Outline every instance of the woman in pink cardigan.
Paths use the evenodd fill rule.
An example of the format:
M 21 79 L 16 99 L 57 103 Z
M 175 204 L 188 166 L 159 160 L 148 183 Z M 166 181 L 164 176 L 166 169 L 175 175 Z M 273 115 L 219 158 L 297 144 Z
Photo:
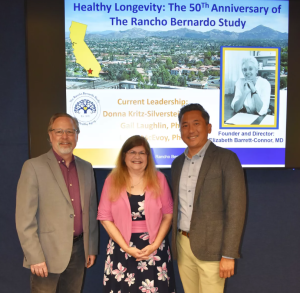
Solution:
M 106 180 L 102 192 L 98 210 L 98 218 L 110 237 L 107 247 L 107 258 L 105 262 L 105 269 L 103 283 L 105 292 L 109 293 L 130 292 L 175 292 L 174 276 L 170 248 L 167 236 L 172 220 L 173 202 L 170 190 L 164 175 L 156 170 L 149 144 L 144 137 L 136 135 L 128 139 L 121 148 L 116 165 Z

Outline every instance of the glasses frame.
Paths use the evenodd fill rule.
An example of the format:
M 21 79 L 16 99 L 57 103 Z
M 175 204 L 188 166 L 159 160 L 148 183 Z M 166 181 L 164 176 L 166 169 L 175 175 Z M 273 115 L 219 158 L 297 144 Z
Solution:
M 133 156 L 139 155 L 141 157 L 148 156 L 148 153 L 146 152 L 141 152 L 131 151 L 127 151 L 126 154 L 130 155 L 128 156 L 135 157 Z
M 72 136 L 76 134 L 75 133 L 78 133 L 78 129 L 71 129 L 73 128 L 65 129 L 66 130 L 59 128 L 55 129 L 50 129 L 51 133 L 52 131 L 61 130 L 62 132 L 63 133 L 60 135 L 61 134 L 57 134 L 54 132 L 56 136 L 62 136 L 63 136 L 63 135 L 65 132 L 67 136 Z M 69 130 L 74 130 L 74 133 L 74 134 L 68 134 L 67 131 Z

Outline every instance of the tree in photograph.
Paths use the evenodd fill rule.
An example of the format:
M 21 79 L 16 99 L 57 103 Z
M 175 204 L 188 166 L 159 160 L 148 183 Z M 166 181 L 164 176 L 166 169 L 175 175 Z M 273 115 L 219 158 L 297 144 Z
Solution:
M 186 54 L 184 60 L 185 65 L 186 64 L 190 63 L 189 62 L 189 58 Z
M 144 79 L 142 75 L 139 73 L 138 73 L 136 77 L 138 78 L 138 81 L 144 83 Z
M 115 57 L 113 53 L 111 53 L 109 57 L 109 61 L 114 61 Z
M 210 60 L 209 59 L 205 59 L 204 61 L 204 65 L 206 65 L 207 66 L 212 64 Z
M 180 85 L 179 84 L 177 76 L 173 75 L 172 74 L 171 79 L 170 81 L 171 85 L 176 86 Z
M 81 77 L 82 76 L 87 76 L 87 72 L 86 69 L 82 68 L 81 72 L 82 71 Z
M 84 114 L 87 114 L 87 111 L 90 110 L 91 112 L 92 113 L 96 113 L 96 108 L 95 104 L 91 101 L 86 99 L 83 99 L 76 103 L 76 104 L 74 108 L 74 112 L 78 114 L 79 114 L 81 109 L 82 110 L 84 111 Z
M 288 54 L 285 52 L 281 52 L 280 60 L 280 64 L 283 68 L 284 67 L 285 72 L 287 72 L 288 68 Z
M 161 73 L 162 81 L 163 79 L 163 84 L 168 85 L 166 84 L 170 84 L 171 76 L 171 75 L 167 69 L 163 69 Z
M 158 89 L 158 87 L 156 82 L 152 82 L 152 85 L 149 87 L 152 89 Z
M 215 71 L 211 70 L 210 73 L 211 76 L 215 76 L 219 77 L 220 75 L 220 71 L 215 70 L 217 71 Z
M 211 52 L 209 51 L 205 52 L 204 53 L 205 59 L 207 59 L 211 60 Z
M 122 78 L 122 80 L 129 80 L 130 78 L 129 74 L 125 71 L 123 71 Z
M 199 79 L 202 80 L 203 80 L 204 75 L 203 72 L 199 71 L 198 70 L 198 74 L 197 74 Z
M 171 58 L 167 58 L 166 61 L 166 65 L 167 69 L 171 70 L 171 69 L 175 68 L 172 66 L 174 66 L 172 62 Z
M 280 89 L 282 89 L 287 87 L 287 77 L 280 77 Z
M 156 74 L 154 75 L 153 73 L 153 76 L 151 78 L 151 83 L 153 84 L 157 84 L 157 80 L 158 78 Z
M 178 79 L 178 81 L 181 87 L 186 87 L 186 78 L 184 76 L 180 76 Z

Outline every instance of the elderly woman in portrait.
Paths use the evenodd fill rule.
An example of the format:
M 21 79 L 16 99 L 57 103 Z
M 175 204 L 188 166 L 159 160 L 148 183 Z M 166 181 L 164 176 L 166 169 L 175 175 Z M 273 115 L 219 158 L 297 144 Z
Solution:
M 110 237 L 107 247 L 107 255 L 103 283 L 103 292 L 161 292 L 168 293 L 175 292 L 174 277 L 170 249 L 167 236 L 172 220 L 173 202 L 168 184 L 163 174 L 156 170 L 148 142 L 144 137 L 136 135 L 128 139 L 122 147 L 116 163 L 116 167 L 106 179 L 101 196 L 98 211 L 98 218 Z
M 231 106 L 234 112 L 244 111 L 251 114 L 265 115 L 268 111 L 270 102 L 271 87 L 269 82 L 265 79 L 257 75 L 258 71 L 258 63 L 255 57 L 249 57 L 242 59 L 242 70 L 244 77 L 238 80 L 235 85 L 235 95 L 232 101 Z

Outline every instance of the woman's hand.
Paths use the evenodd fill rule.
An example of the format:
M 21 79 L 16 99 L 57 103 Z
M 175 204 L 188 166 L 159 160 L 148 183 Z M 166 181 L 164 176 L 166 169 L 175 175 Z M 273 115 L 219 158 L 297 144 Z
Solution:
M 148 245 L 141 250 L 142 253 L 137 261 L 144 260 L 150 259 L 149 258 L 149 257 L 156 249 L 157 251 L 157 247 L 153 244 L 150 244 Z
M 140 250 L 135 247 L 130 247 L 126 249 L 126 253 L 130 254 L 132 256 L 138 260 L 143 254 L 141 250 Z
M 256 89 L 254 84 L 253 81 L 247 81 L 246 83 L 251 92 L 252 93 L 256 92 Z

